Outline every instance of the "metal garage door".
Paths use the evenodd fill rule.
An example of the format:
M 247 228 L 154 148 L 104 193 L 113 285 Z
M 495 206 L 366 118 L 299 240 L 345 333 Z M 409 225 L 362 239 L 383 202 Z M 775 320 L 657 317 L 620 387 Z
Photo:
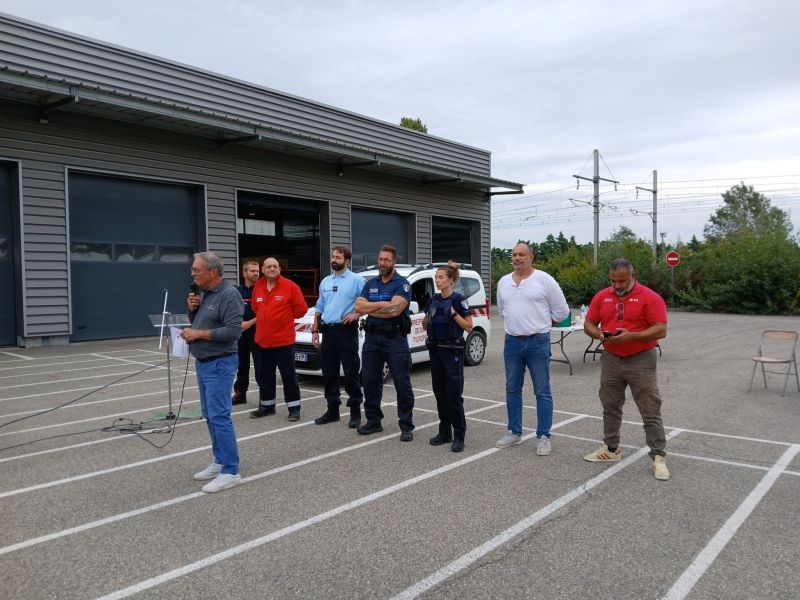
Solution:
M 473 248 L 479 248 L 479 243 L 473 244 L 474 230 L 477 224 L 470 221 L 433 217 L 432 222 L 432 261 L 437 262 L 445 262 L 450 259 L 461 262 L 480 264 L 479 258 L 474 255 Z
M 72 341 L 92 340 L 150 335 L 154 332 L 146 315 L 162 312 L 165 288 L 169 292 L 168 311 L 185 314 L 192 254 L 197 251 L 199 236 L 199 189 L 195 187 L 93 175 L 72 173 L 69 177 L 69 221 L 70 225 Z
M 14 232 L 13 203 L 16 197 L 16 166 L 6 163 L 0 163 L 0 346 L 16 345 L 16 326 L 14 260 Z

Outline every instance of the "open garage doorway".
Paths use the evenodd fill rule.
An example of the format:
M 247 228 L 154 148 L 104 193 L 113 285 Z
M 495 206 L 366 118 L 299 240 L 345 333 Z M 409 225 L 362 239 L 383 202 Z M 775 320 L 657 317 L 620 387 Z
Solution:
M 256 260 L 261 264 L 265 258 L 272 256 L 277 258 L 281 266 L 281 273 L 299 285 L 310 307 L 316 303 L 321 272 L 320 265 L 327 262 L 328 242 L 327 205 L 322 203 L 264 194 L 240 191 L 237 195 L 237 229 L 239 249 L 239 275 L 243 261 Z M 323 241 L 321 232 L 325 232 Z M 324 257 L 321 248 L 325 248 Z

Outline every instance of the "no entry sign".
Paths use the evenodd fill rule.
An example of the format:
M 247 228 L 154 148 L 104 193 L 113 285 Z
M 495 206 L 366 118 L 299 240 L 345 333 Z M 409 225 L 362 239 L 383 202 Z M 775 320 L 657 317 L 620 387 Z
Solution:
M 669 251 L 665 258 L 666 264 L 671 267 L 677 267 L 680 263 L 680 256 L 678 252 L 674 251 Z

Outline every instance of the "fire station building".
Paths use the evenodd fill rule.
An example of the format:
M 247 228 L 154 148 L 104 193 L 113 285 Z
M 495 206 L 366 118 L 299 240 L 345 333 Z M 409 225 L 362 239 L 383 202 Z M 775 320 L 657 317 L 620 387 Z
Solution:
M 398 263 L 418 263 L 453 259 L 472 263 L 488 281 L 490 262 L 490 195 L 521 192 L 522 184 L 491 178 L 491 153 L 316 102 L 41 25 L 0 13 L 0 345 L 33 346 L 153 334 L 147 315 L 162 312 L 165 289 L 170 311 L 184 312 L 192 254 L 206 249 L 219 254 L 226 264 L 226 279 L 237 281 L 243 259 L 278 256 L 284 270 L 313 300 L 320 277 L 327 275 L 330 246 L 339 243 L 353 247 L 353 268 L 374 264 L 379 246 L 387 242 L 398 248 Z

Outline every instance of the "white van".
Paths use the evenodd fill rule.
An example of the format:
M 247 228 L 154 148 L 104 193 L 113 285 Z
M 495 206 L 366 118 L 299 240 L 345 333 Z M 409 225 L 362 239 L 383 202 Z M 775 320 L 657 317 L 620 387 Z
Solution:
M 469 334 L 464 333 L 466 340 L 466 350 L 465 363 L 474 367 L 483 361 L 491 332 L 488 298 L 480 275 L 471 269 L 471 265 L 465 264 L 460 269 L 460 277 L 453 290 L 467 297 L 473 318 L 473 331 Z M 408 343 L 411 351 L 412 363 L 426 362 L 430 360 L 425 343 L 427 334 L 422 325 L 424 310 L 429 300 L 436 292 L 434 277 L 437 268 L 441 263 L 418 265 L 396 265 L 397 272 L 408 280 L 411 286 L 412 297 L 410 305 L 412 326 L 411 332 L 408 336 Z M 319 349 L 311 344 L 311 330 L 315 313 L 312 306 L 305 316 L 295 321 L 296 336 L 295 351 L 295 370 L 300 374 L 321 376 Z M 373 266 L 358 272 L 366 281 L 378 275 L 378 270 Z M 365 334 L 362 327 L 367 316 L 363 316 L 359 328 L 359 352 L 363 345 Z M 385 378 L 388 378 L 388 367 L 385 367 Z

